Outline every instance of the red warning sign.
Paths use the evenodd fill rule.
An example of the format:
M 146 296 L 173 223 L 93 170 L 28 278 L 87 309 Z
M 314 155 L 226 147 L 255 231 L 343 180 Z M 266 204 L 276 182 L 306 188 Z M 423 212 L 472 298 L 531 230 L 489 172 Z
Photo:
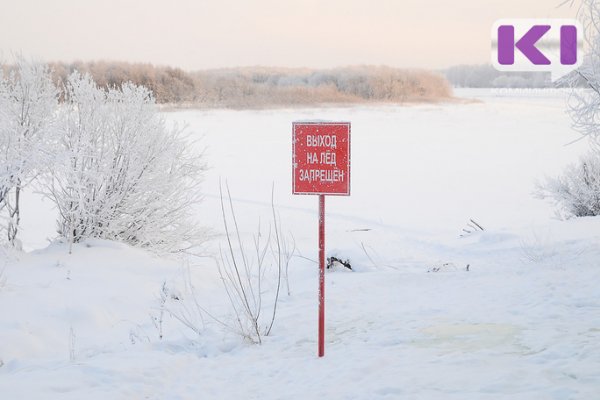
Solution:
M 350 195 L 350 122 L 293 122 L 293 194 Z

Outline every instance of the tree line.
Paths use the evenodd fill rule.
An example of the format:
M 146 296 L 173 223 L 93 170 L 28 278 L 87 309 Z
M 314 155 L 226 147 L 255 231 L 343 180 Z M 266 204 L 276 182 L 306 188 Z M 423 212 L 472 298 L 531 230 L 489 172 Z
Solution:
M 554 87 L 549 72 L 512 72 L 508 73 L 499 71 L 489 64 L 484 64 L 480 65 L 459 65 L 448 68 L 443 72 L 446 77 L 454 87 L 467 88 L 547 88 Z
M 141 63 L 96 61 L 67 63 L 56 62 L 49 65 L 54 82 L 60 85 L 75 71 L 90 75 L 100 88 L 120 87 L 127 82 L 146 87 L 153 93 L 158 104 L 183 104 L 202 107 L 249 108 L 296 105 L 314 105 L 332 103 L 386 102 L 398 103 L 439 101 L 452 97 L 451 86 L 441 74 L 422 70 L 408 70 L 379 66 L 363 66 L 318 70 L 298 68 L 271 68 L 257 67 L 218 69 L 190 72 L 177 68 Z

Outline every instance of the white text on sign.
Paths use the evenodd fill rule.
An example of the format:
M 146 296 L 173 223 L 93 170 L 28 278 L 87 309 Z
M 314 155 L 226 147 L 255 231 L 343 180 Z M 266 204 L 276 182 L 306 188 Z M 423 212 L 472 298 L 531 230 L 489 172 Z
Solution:
M 324 135 L 320 136 L 306 135 L 306 143 L 307 147 L 329 147 L 336 150 L 337 145 L 337 141 L 336 136 Z
M 332 183 L 339 182 L 343 182 L 345 177 L 344 171 L 340 170 L 300 170 L 300 181 L 304 181 L 313 182 L 317 181 L 324 182 Z
M 314 169 L 300 169 L 300 181 L 306 181 L 310 183 L 315 182 L 324 182 L 328 183 L 343 182 L 345 177 L 344 171 L 336 169 L 332 170 Z M 326 150 L 321 152 L 307 152 L 307 164 L 312 164 L 325 165 L 337 167 L 336 158 L 336 153 L 330 150 Z M 336 136 L 330 135 L 315 136 L 311 135 L 306 135 L 306 147 L 314 147 L 336 149 L 337 145 L 337 140 Z

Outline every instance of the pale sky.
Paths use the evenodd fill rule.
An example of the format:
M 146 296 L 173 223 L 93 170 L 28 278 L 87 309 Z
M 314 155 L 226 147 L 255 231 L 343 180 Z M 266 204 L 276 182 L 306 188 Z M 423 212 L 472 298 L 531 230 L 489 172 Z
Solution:
M 386 65 L 400 67 L 442 68 L 457 64 L 488 63 L 490 58 L 490 33 L 493 22 L 501 18 L 572 18 L 576 9 L 566 6 L 557 8 L 562 0 L 272 0 L 24 0 L 0 0 L 0 51 L 5 59 L 15 52 L 44 61 L 115 60 L 177 66 L 187 70 L 237 66 L 330 67 L 363 64 Z

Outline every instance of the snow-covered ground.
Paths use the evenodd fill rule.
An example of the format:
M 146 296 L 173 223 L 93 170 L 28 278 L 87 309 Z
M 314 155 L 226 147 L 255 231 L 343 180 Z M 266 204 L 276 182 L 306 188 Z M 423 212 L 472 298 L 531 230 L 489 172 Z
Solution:
M 23 224 L 26 253 L 6 255 L 0 267 L 0 398 L 13 399 L 318 399 L 594 399 L 600 394 L 600 265 L 600 218 L 556 221 L 551 206 L 531 196 L 536 179 L 555 174 L 585 150 L 585 143 L 564 146 L 577 138 L 564 111 L 564 94 L 552 91 L 511 94 L 487 91 L 458 91 L 459 95 L 479 101 L 452 104 L 245 111 L 220 110 L 168 112 L 168 119 L 186 123 L 199 139 L 210 167 L 205 180 L 205 200 L 198 210 L 199 220 L 215 233 L 202 251 L 213 256 L 224 243 L 218 182 L 228 182 L 243 240 L 250 240 L 260 223 L 264 234 L 271 219 L 271 189 L 274 184 L 274 205 L 282 223 L 282 232 L 295 240 L 296 254 L 289 266 L 290 295 L 283 291 L 272 333 L 260 346 L 249 344 L 214 321 L 206 312 L 225 322 L 233 319 L 214 261 L 209 257 L 165 260 L 114 242 L 92 241 L 76 246 L 71 256 L 63 244 L 47 245 L 46 238 L 53 236 L 53 211 L 38 196 L 28 196 Z M 350 259 L 355 271 L 329 270 L 326 277 L 327 317 L 325 358 L 316 358 L 317 304 L 317 197 L 291 195 L 291 121 L 317 119 L 352 121 L 352 196 L 327 198 L 327 253 Z M 272 304 L 273 268 L 265 276 L 265 309 Z M 483 226 L 486 231 L 459 237 L 471 217 Z M 167 311 L 186 316 L 200 329 L 194 333 Z

